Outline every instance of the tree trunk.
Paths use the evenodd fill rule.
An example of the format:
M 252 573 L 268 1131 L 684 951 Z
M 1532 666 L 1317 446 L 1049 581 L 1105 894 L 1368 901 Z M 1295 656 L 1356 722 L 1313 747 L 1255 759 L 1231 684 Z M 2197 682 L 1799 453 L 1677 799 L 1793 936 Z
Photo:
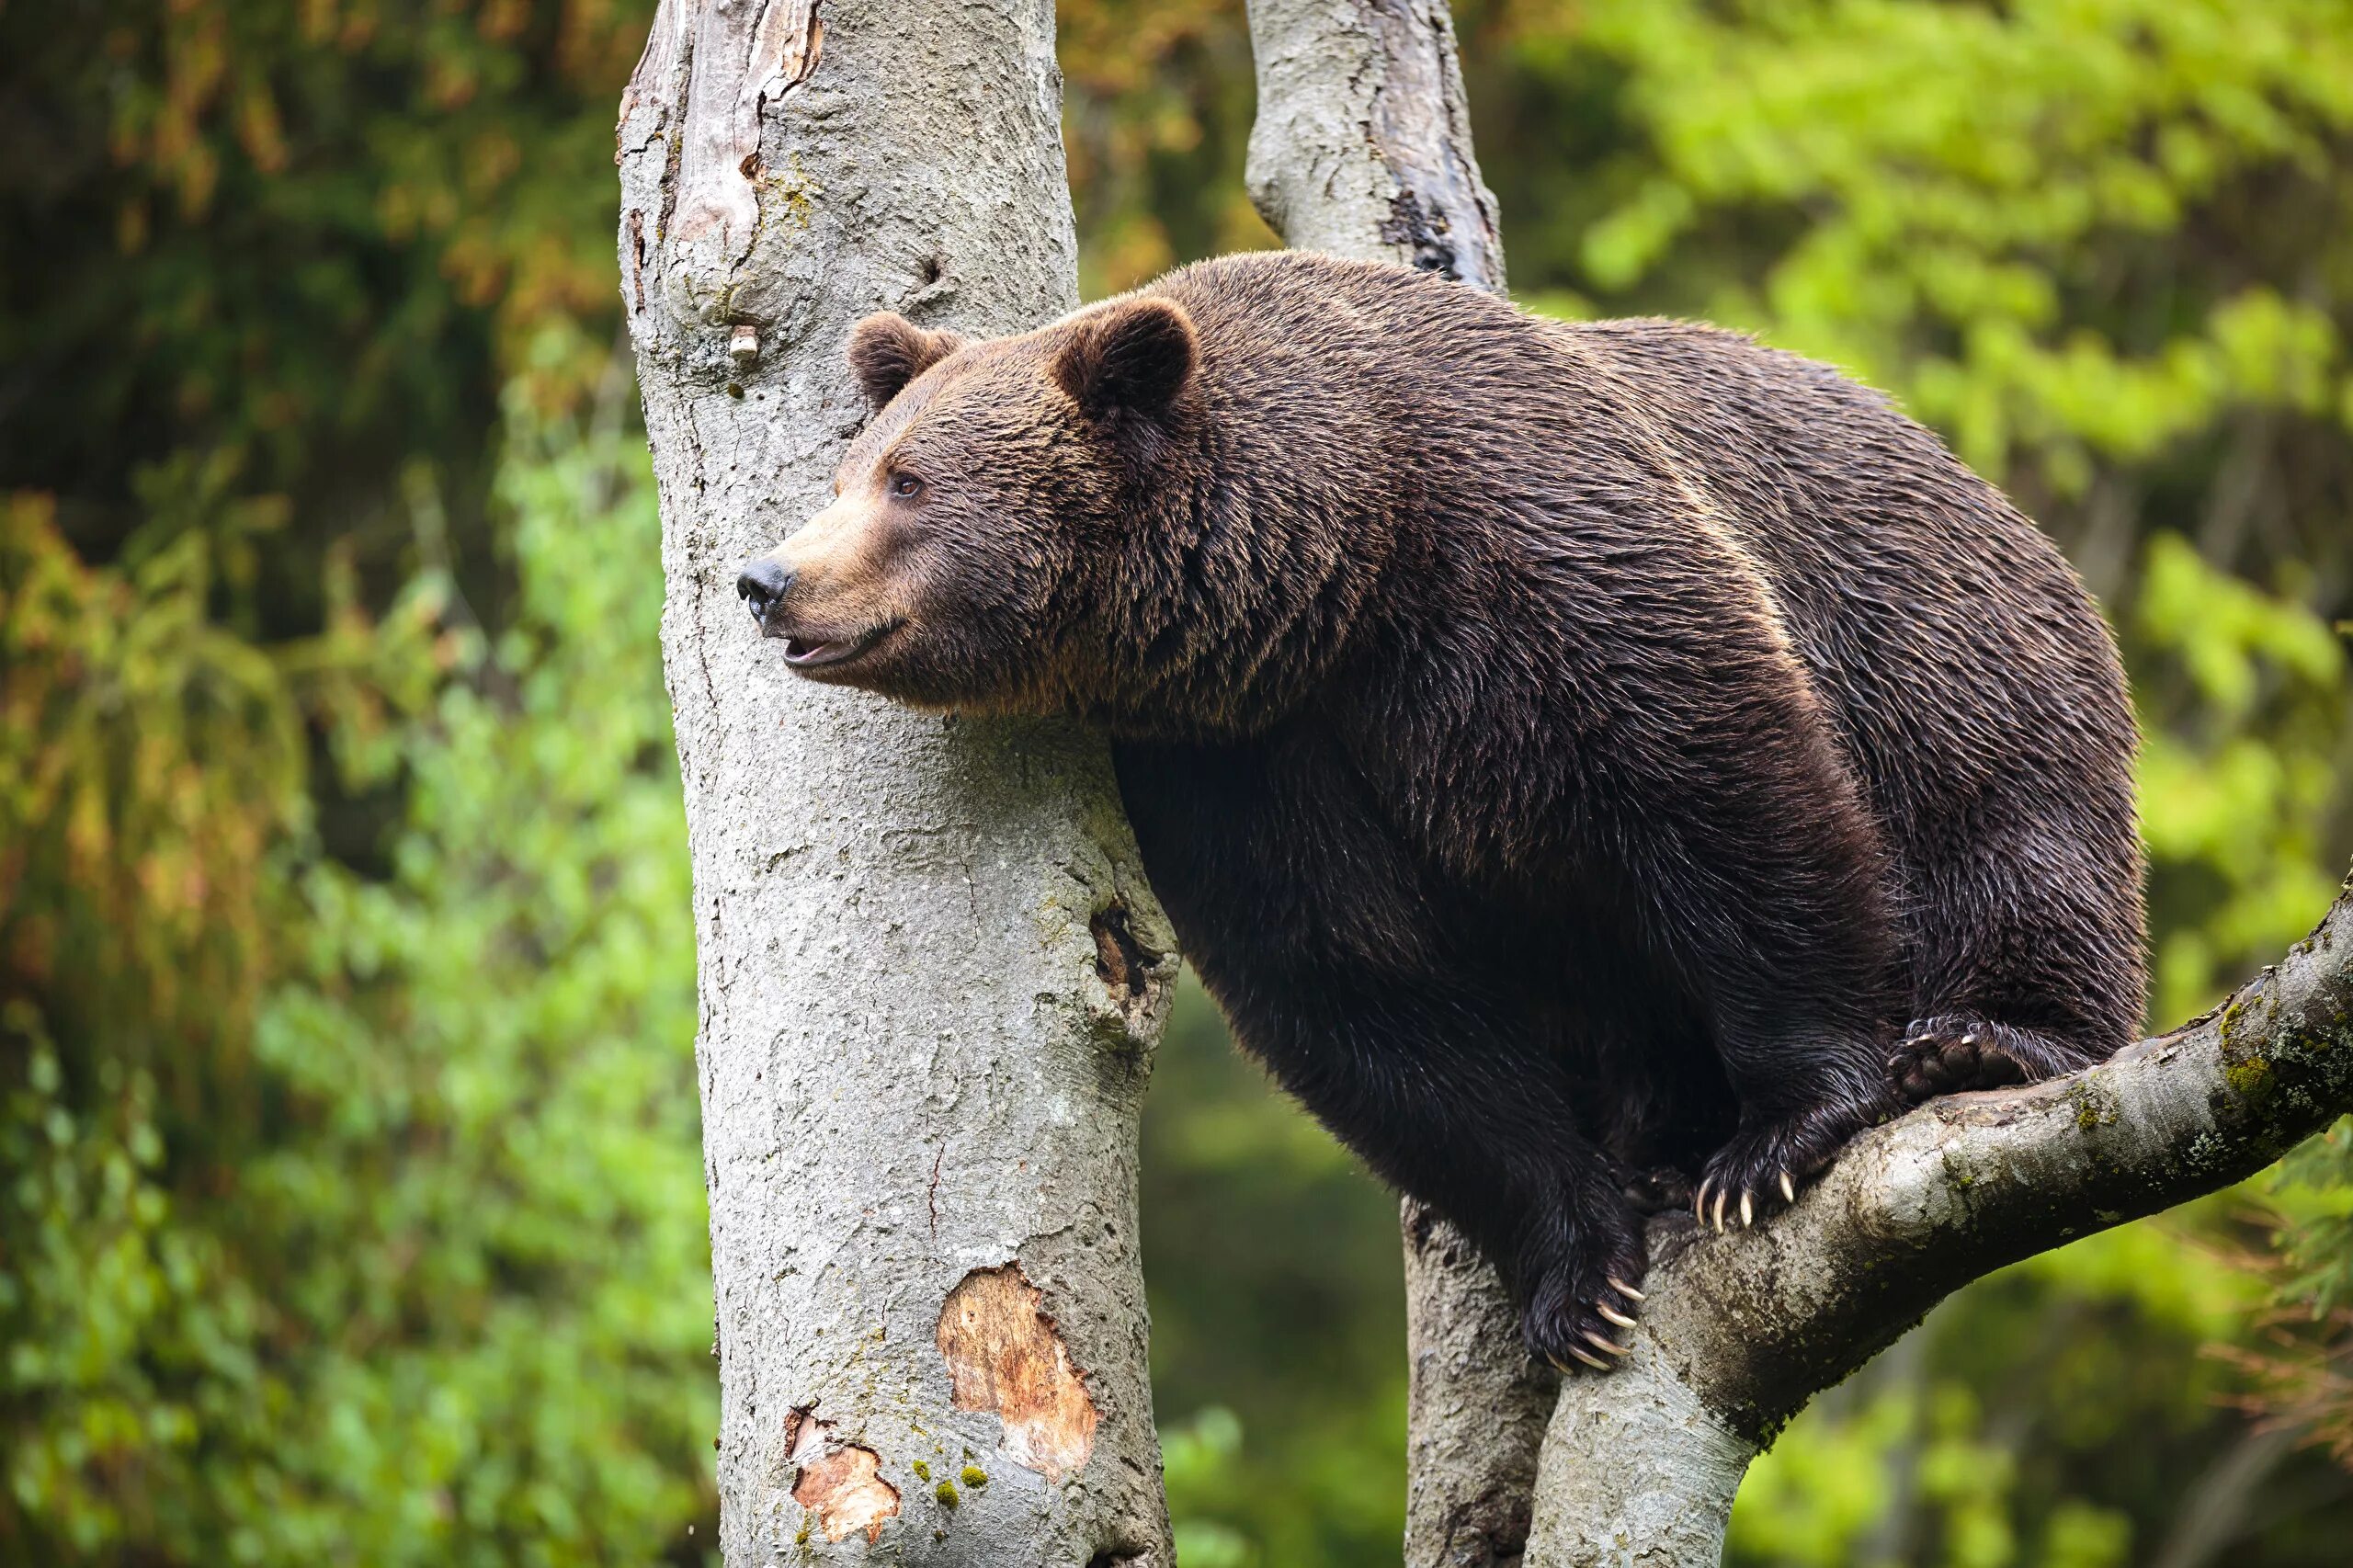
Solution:
M 1475 159 L 1450 11 L 1442 0 L 1254 0 L 1247 7 L 1258 91 L 1257 115 L 1248 144 L 1246 183 L 1262 217 L 1293 247 L 1421 267 L 1501 293 L 1505 278 L 1495 199 L 1483 183 Z
M 1292 246 L 1431 269 L 1499 293 L 1506 282 L 1495 199 L 1482 180 L 1473 150 L 1450 13 L 1442 0 L 1253 0 L 1248 9 L 1258 87 L 1258 112 L 1248 147 L 1247 186 L 1262 215 Z M 1482 1568 L 1521 1562 L 1539 1455 L 1559 1377 L 1521 1351 L 1517 1317 L 1494 1270 L 1451 1227 L 1409 1199 L 1403 1204 L 1409 1369 L 1406 1568 Z
M 736 602 L 737 567 L 823 504 L 836 455 L 868 414 L 840 358 L 850 324 L 881 307 L 983 335 L 1030 328 L 1074 307 L 1076 288 L 1050 0 L 664 0 L 620 111 L 620 268 L 661 498 L 667 592 L 662 631 L 690 833 L 699 959 L 699 1067 L 717 1301 L 722 1550 L 731 1565 L 847 1561 L 1079 1567 L 1172 1562 L 1149 1398 L 1136 1208 L 1137 1118 L 1175 968 L 1172 937 L 1143 881 L 1100 739 L 1061 725 L 945 722 L 794 680 Z
M 1408 1199 L 1403 1203 L 1409 1376 L 1407 1441 L 1408 1495 L 1404 1560 L 1408 1568 L 1481 1568 L 1521 1563 L 1529 1530 L 1539 1454 L 1562 1380 L 1523 1351 L 1518 1317 L 1494 1268 L 1450 1226 L 1425 1207 Z

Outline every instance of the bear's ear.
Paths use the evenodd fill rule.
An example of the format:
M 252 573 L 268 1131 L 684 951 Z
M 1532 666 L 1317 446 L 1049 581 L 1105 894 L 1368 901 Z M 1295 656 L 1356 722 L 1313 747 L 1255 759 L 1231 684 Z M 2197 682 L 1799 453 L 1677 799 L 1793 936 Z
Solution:
M 853 329 L 847 347 L 847 358 L 870 403 L 878 410 L 885 406 L 914 379 L 965 345 L 967 339 L 953 331 L 926 331 L 894 312 L 883 312 L 861 319 Z
M 1074 324 L 1073 336 L 1053 362 L 1054 380 L 1090 418 L 1100 419 L 1117 412 L 1152 417 L 1162 414 L 1192 376 L 1199 357 L 1194 327 L 1181 306 L 1165 299 L 1144 297 L 1120 301 Z

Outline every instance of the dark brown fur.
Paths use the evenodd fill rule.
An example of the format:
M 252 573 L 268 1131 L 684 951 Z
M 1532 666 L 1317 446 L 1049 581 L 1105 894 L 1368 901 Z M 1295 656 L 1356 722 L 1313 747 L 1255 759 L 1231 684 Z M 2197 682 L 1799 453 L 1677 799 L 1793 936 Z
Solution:
M 1595 1363 L 1645 1263 L 1627 1184 L 1661 1166 L 1699 1176 L 1710 1216 L 1774 1209 L 1861 1127 L 1928 1093 L 2055 1073 L 2111 1054 L 2138 1025 L 2144 973 L 2131 719 L 2110 640 L 2075 575 L 2032 524 L 1881 397 L 1825 368 L 1715 330 L 1660 321 L 1553 324 L 1426 274 L 1280 253 L 1208 262 L 1029 335 L 970 345 L 884 316 L 861 324 L 850 354 L 880 413 L 841 465 L 841 500 L 745 579 L 757 612 L 809 674 L 938 708 L 1076 711 L 1108 726 L 1151 878 L 1238 1040 L 1382 1175 L 1448 1213 L 1501 1266 L 1523 1301 L 1531 1347 Z

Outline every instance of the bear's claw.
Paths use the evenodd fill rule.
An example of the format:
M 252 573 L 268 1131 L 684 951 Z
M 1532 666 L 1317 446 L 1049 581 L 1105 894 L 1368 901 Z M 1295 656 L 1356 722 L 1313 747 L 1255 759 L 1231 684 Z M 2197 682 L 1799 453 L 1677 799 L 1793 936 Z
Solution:
M 1632 1353 L 1637 1305 L 1644 1296 L 1630 1280 L 1640 1278 L 1643 1264 L 1641 1232 L 1631 1225 L 1620 1228 L 1597 1216 L 1581 1236 L 1562 1236 L 1565 1245 L 1532 1281 L 1522 1324 L 1529 1351 L 1563 1373 L 1577 1368 L 1604 1372 Z
M 1614 1370 L 1617 1361 L 1632 1356 L 1634 1346 L 1593 1325 L 1574 1321 L 1591 1312 L 1623 1335 L 1636 1329 L 1638 1320 L 1603 1300 L 1570 1314 L 1566 1342 L 1540 1351 L 1541 1358 L 1564 1374 L 1573 1369 L 1561 1359 L 1564 1356 L 1594 1371 Z M 1613 1288 L 1622 1290 L 1626 1288 L 1613 1279 Z
M 1716 1187 L 1711 1181 L 1703 1181 L 1695 1197 L 1692 1214 L 1696 1221 L 1704 1227 L 1711 1225 L 1719 1234 L 1725 1231 L 1726 1205 L 1732 1201 L 1729 1190 Z M 1737 1198 L 1736 1216 L 1738 1228 L 1752 1228 L 1756 1217 L 1756 1198 L 1750 1190 L 1742 1187 Z M 1796 1196 L 1794 1180 L 1786 1167 L 1778 1173 L 1776 1183 L 1781 1195 L 1783 1206 L 1794 1203 Z M 1715 1196 L 1712 1214 L 1709 1211 L 1708 1201 L 1711 1192 Z
M 1694 1219 L 1722 1233 L 1729 1218 L 1743 1229 L 1796 1202 L 1798 1187 L 1825 1168 L 1839 1150 L 1870 1119 L 1858 1108 L 1829 1105 L 1782 1120 L 1744 1129 L 1708 1159 L 1694 1203 Z

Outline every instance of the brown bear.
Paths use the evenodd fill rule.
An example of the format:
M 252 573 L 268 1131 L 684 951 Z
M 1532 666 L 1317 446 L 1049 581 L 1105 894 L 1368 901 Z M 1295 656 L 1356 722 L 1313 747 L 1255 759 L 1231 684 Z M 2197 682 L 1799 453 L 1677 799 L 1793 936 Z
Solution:
M 1448 1215 L 1497 1265 L 1520 1301 L 1529 1346 L 1554 1363 L 1608 1364 L 1645 1271 L 1643 1222 L 1629 1191 L 1688 1172 L 1704 1221 L 1745 1223 L 1789 1202 L 1857 1131 L 1930 1094 L 2039 1078 L 2108 1057 L 2143 1012 L 2143 928 L 2131 772 L 2136 737 L 2111 641 L 2076 575 L 2030 521 L 1881 396 L 1824 367 L 1722 331 L 1660 320 L 1560 324 L 1427 273 L 1278 252 L 1204 262 L 1030 334 L 977 343 L 884 314 L 858 324 L 847 352 L 876 415 L 839 464 L 836 500 L 742 575 L 738 587 L 794 671 L 936 710 L 1075 713 L 1107 727 L 1150 878 L 1237 1040 L 1383 1176 Z

